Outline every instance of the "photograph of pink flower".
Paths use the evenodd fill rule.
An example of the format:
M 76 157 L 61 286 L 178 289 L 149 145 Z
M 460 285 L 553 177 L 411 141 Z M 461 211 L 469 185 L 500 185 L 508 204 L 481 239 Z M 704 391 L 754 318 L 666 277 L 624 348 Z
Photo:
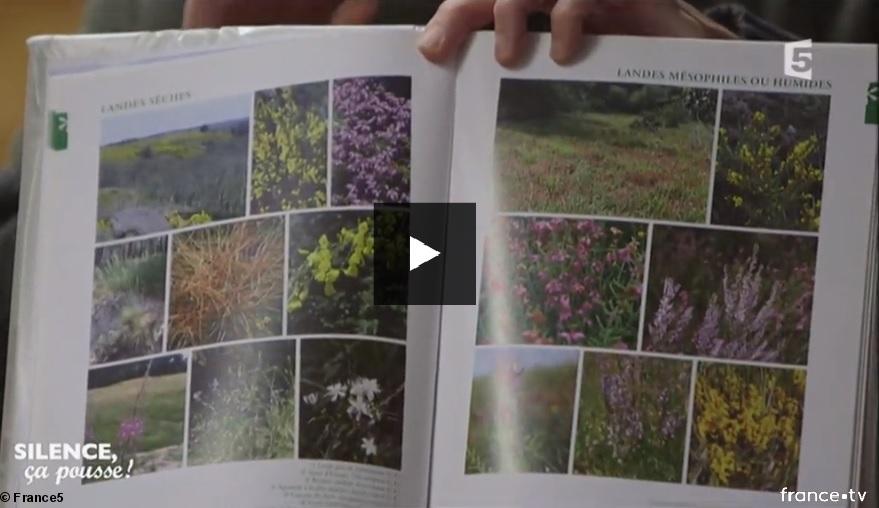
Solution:
M 802 365 L 807 362 L 817 244 L 817 237 L 726 231 L 697 228 L 656 226 L 653 232 L 644 334 L 644 350 L 721 358 Z
M 410 185 L 411 129 L 411 78 L 399 76 L 342 79 L 333 81 L 332 188 L 332 204 L 336 206 L 369 204 L 376 202 L 396 203 L 409 201 Z
M 685 441 L 691 366 L 689 361 L 642 357 L 626 354 L 588 353 L 584 355 L 580 395 L 574 466 L 574 473 L 592 475 L 658 481 L 677 482 L 681 480 Z
M 183 452 L 187 358 L 182 353 L 89 370 L 84 443 L 111 443 L 113 452 L 119 456 L 123 470 L 127 469 L 129 461 L 133 460 L 132 474 L 141 474 L 181 467 Z M 86 465 L 108 465 L 100 461 L 87 462 Z
M 566 473 L 568 470 L 579 352 L 572 349 L 521 347 L 483 347 L 476 350 L 470 410 L 465 470 L 466 474 L 529 472 L 538 473 Z
M 404 346 L 387 342 L 355 339 L 306 339 L 301 342 L 302 372 L 300 383 L 300 434 L 299 457 L 303 459 L 324 459 L 374 465 L 399 470 L 402 465 L 402 454 L 406 350 Z
M 646 237 L 646 225 L 626 222 L 530 217 L 505 217 L 497 219 L 486 243 L 479 306 L 477 344 L 549 344 L 634 349 L 638 330 Z

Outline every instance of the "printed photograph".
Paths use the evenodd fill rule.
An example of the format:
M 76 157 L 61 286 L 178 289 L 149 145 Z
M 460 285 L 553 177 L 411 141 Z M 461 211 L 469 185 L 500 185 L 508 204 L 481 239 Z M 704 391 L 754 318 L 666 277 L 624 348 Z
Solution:
M 477 344 L 548 344 L 635 349 L 638 333 L 647 227 L 642 224 L 620 222 L 553 218 L 503 217 L 496 220 L 486 242 L 479 306 Z
M 465 474 L 500 473 L 567 473 L 569 460 L 579 352 L 571 349 L 533 348 L 477 348 L 471 397 L 468 440 L 465 465 Z
M 763 93 L 725 90 L 723 96 L 712 205 L 712 223 L 753 227 L 815 231 L 819 229 L 828 125 L 830 96 L 781 93 Z
M 89 370 L 84 443 L 111 443 L 113 452 L 118 455 L 123 468 L 127 470 L 129 461 L 133 460 L 132 474 L 136 475 L 181 467 L 183 452 L 187 359 L 182 353 Z M 100 461 L 86 462 L 86 465 L 107 465 Z
M 584 356 L 582 373 L 574 463 L 574 473 L 590 475 L 654 481 L 681 482 L 684 457 L 691 368 L 691 362 L 620 354 L 587 353 Z
M 90 343 L 90 364 L 104 363 L 161 352 L 163 343 L 165 288 L 167 253 L 167 237 L 162 237 L 97 248 L 95 254 L 95 265 Z
M 291 339 L 215 347 L 193 352 L 192 363 L 188 452 L 187 465 L 196 465 L 237 461 L 260 460 L 296 457 L 296 342 Z
M 250 111 L 249 96 L 237 96 L 107 117 L 103 122 L 100 160 L 97 227 L 97 241 L 137 236 L 245 215 L 245 203 Z
M 337 80 L 333 81 L 333 124 L 332 147 L 333 172 L 332 179 L 332 203 L 337 206 L 350 205 L 370 205 L 376 202 L 395 203 L 409 201 L 410 188 L 411 130 L 411 77 L 366 77 Z
M 644 350 L 774 363 L 803 364 L 807 363 L 814 285 L 817 239 L 812 237 L 751 233 L 656 225 L 653 232 L 644 333 Z
M 287 308 L 289 334 L 312 334 L 335 333 L 369 335 L 400 339 L 406 339 L 407 309 L 404 305 L 373 305 L 375 279 L 373 265 L 374 254 L 373 213 L 369 210 L 358 211 L 327 212 L 295 214 L 290 217 L 290 263 Z
M 503 79 L 501 83 L 495 144 L 495 160 L 499 202 L 502 210 L 567 213 L 659 219 L 692 222 L 706 222 L 711 162 L 718 92 L 706 89 L 620 83 Z
M 804 370 L 780 369 L 703 363 L 699 365 L 695 392 L 693 424 L 688 467 L 688 483 L 693 484 L 773 492 L 778 492 L 783 488 L 796 491 L 806 375 Z
M 300 434 L 299 457 L 305 459 L 321 459 L 368 464 L 400 470 L 402 455 L 406 350 L 404 346 L 385 342 L 348 339 L 306 339 L 301 342 L 301 373 Z
M 241 339 L 277 336 L 282 334 L 284 250 L 284 218 L 274 218 L 251 220 L 201 229 L 173 236 L 172 247 L 168 348 L 176 349 Z
M 328 142 L 328 108 L 329 82 L 323 81 L 260 91 L 256 92 L 254 99 L 254 125 L 251 176 L 251 189 L 250 212 L 255 214 L 294 209 L 321 207 L 327 204 Z

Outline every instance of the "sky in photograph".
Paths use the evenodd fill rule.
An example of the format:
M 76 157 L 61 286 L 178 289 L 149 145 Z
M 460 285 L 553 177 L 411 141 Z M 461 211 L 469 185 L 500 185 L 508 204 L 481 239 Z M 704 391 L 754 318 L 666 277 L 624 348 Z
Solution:
M 102 146 L 128 140 L 138 139 L 164 133 L 234 120 L 250 118 L 252 95 L 241 95 L 232 97 L 164 106 L 128 113 L 110 115 L 104 119 L 102 126 Z

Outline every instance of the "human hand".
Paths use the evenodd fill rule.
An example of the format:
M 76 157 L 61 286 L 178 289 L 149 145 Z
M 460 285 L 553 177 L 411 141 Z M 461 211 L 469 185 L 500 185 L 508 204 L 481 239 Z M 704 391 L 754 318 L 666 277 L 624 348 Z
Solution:
M 302 24 L 368 24 L 374 19 L 378 9 L 378 0 L 186 0 L 184 7 L 183 28 L 214 28 L 231 25 Z
M 704 38 L 735 38 L 732 33 L 709 19 L 683 0 L 445 0 L 426 27 L 418 46 L 426 58 L 437 63 L 447 60 L 459 50 L 471 32 L 485 27 L 493 22 L 495 31 L 495 55 L 498 62 L 506 66 L 513 66 L 518 62 L 525 50 L 527 18 L 531 13 L 544 13 L 550 15 L 552 40 L 550 56 L 559 64 L 570 63 L 577 56 L 583 45 L 584 34 L 617 34 Z

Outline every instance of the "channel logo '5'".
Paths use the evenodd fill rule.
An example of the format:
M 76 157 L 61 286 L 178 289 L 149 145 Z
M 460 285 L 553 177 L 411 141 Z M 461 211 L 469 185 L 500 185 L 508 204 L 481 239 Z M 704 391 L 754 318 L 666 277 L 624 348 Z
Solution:
M 791 77 L 799 78 L 808 80 L 812 79 L 813 58 L 812 47 L 812 39 L 786 43 L 784 44 L 784 74 Z

